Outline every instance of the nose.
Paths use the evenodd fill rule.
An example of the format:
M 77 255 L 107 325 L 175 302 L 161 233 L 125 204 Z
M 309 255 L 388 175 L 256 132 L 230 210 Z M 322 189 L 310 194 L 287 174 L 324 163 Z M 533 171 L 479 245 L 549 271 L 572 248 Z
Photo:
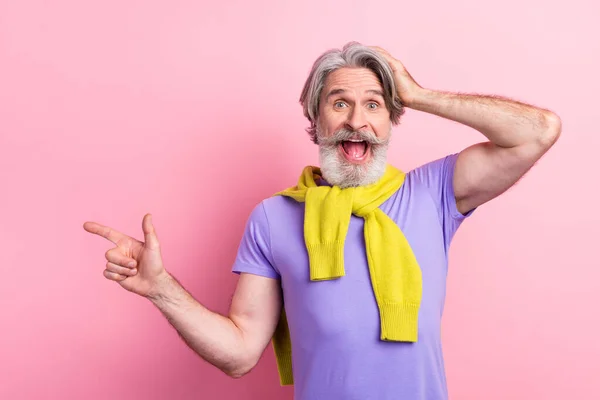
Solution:
M 354 131 L 358 131 L 367 128 L 367 121 L 365 117 L 364 110 L 360 107 L 354 107 L 352 111 L 349 113 L 348 118 L 345 124 L 346 128 Z

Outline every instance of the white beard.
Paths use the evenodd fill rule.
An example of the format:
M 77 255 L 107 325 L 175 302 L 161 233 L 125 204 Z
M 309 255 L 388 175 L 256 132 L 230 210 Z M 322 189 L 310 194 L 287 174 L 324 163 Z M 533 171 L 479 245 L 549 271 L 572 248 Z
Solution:
M 338 145 L 332 144 L 319 144 L 319 152 L 320 166 L 323 177 L 329 184 L 342 188 L 364 186 L 372 184 L 376 182 L 382 177 L 386 170 L 387 164 L 387 151 L 389 147 L 389 139 L 391 136 L 391 130 L 388 139 L 379 144 L 375 143 L 370 144 L 371 158 L 367 163 L 359 165 L 351 163 L 340 154 Z M 374 137 L 370 133 L 369 136 Z

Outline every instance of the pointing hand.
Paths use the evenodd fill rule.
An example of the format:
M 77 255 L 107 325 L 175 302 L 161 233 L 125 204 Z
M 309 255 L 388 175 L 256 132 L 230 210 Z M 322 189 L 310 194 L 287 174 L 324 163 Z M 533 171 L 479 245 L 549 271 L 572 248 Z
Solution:
M 157 237 L 151 221 L 151 214 L 146 214 L 143 219 L 142 226 L 146 242 L 141 242 L 109 227 L 93 222 L 86 222 L 83 226 L 86 231 L 106 238 L 117 246 L 106 252 L 107 265 L 103 273 L 106 278 L 117 282 L 124 288 L 129 291 L 145 297 L 151 296 L 158 283 L 168 274 L 164 268 Z

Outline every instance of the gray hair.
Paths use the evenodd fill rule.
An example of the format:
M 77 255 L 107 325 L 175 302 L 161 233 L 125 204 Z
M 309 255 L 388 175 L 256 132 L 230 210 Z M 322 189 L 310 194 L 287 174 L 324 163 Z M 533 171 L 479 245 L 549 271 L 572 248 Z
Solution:
M 324 87 L 327 76 L 332 72 L 343 67 L 358 68 L 366 68 L 374 72 L 383 88 L 385 105 L 390 112 L 390 120 L 395 126 L 399 123 L 400 117 L 405 111 L 396 90 L 393 71 L 385 58 L 375 50 L 356 42 L 349 42 L 341 49 L 331 49 L 323 53 L 314 63 L 303 88 L 300 100 L 305 117 L 309 120 L 310 126 L 306 130 L 314 143 L 318 143 L 317 126 L 321 93 Z

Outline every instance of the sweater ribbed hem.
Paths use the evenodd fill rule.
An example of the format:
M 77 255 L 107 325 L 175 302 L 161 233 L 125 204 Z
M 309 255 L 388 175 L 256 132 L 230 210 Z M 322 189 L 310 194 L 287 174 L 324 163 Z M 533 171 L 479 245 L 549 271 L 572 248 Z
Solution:
M 381 340 L 392 341 L 417 342 L 418 334 L 418 320 L 419 304 L 391 303 L 385 303 L 379 305 L 381 321 Z
M 333 279 L 341 277 L 345 275 L 344 264 L 344 242 L 335 241 L 328 243 L 323 243 L 311 244 L 307 246 L 310 262 L 310 275 L 311 281 Z
M 278 371 L 279 373 L 280 385 L 284 386 L 289 385 L 293 385 L 293 375 L 292 362 L 291 351 L 288 349 L 280 349 L 278 352 L 276 349 L 276 359 Z
M 287 322 L 287 316 L 284 306 L 281 311 L 280 320 L 279 320 L 273 335 L 272 340 L 273 347 L 276 357 L 277 366 L 281 385 L 293 385 L 292 351 L 291 339 L 289 329 Z

